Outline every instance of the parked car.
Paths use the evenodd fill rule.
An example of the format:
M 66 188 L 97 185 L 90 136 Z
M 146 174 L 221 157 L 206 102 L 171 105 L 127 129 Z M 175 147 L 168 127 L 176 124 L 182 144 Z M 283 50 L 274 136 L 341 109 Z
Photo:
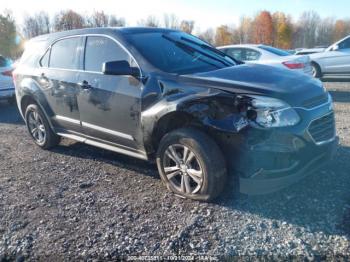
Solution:
M 350 77 L 350 35 L 349 35 L 329 47 L 323 52 L 310 55 L 313 72 L 313 76 L 318 78 L 331 76 L 342 77 Z
M 320 81 L 301 74 L 265 65 L 240 63 L 194 36 L 176 30 L 149 28 L 100 28 L 68 31 L 37 37 L 30 41 L 14 74 L 18 107 L 26 123 L 29 133 L 36 144 L 44 149 L 48 149 L 58 144 L 62 136 L 91 145 L 146 160 L 156 161 L 161 178 L 169 190 L 182 197 L 200 200 L 209 200 L 218 196 L 226 184 L 227 174 L 236 175 L 241 192 L 252 194 L 272 192 L 295 182 L 324 164 L 331 156 L 337 142 L 331 97 Z
M 10 103 L 14 103 L 15 101 L 15 90 L 13 82 L 12 77 L 13 66 L 11 60 L 8 59 L 0 55 L 0 102 L 1 100 L 5 100 Z
M 303 48 L 295 52 L 295 55 L 309 55 L 311 54 L 323 52 L 326 48 L 320 47 L 322 48 Z
M 219 47 L 217 48 L 232 57 L 238 60 L 251 63 L 256 63 L 269 65 L 281 68 L 289 69 L 310 75 L 312 75 L 312 68 L 310 62 L 309 56 L 299 56 L 293 55 L 287 51 L 272 47 L 271 46 L 261 45 L 245 44 L 247 45 L 232 45 Z

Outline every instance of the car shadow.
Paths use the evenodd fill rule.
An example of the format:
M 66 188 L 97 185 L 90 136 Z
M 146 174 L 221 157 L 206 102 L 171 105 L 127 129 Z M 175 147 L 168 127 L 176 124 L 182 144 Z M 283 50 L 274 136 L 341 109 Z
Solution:
M 349 103 L 350 101 L 350 92 L 346 91 L 330 90 L 329 92 L 331 95 L 334 102 L 347 103 Z
M 11 124 L 22 125 L 25 123 L 24 122 L 20 114 L 16 105 L 11 105 L 6 102 L 2 101 L 0 101 L 0 124 Z
M 70 141 L 71 143 L 67 144 L 65 143 L 61 143 L 50 151 L 63 155 L 77 158 L 95 160 L 130 170 L 140 174 L 156 178 L 159 177 L 156 165 L 157 164 L 146 161 L 110 151 L 99 148 L 78 142 Z
M 322 232 L 329 235 L 346 235 L 350 237 L 350 175 L 349 177 L 350 164 L 348 160 L 350 159 L 350 147 L 339 146 L 337 152 L 336 157 L 328 165 L 297 183 L 287 188 L 277 192 L 269 194 L 256 196 L 249 196 L 231 192 L 227 189 L 222 196 L 216 200 L 216 204 L 224 206 L 228 208 L 259 215 L 263 218 L 273 219 L 300 226 L 311 232 Z M 233 186 L 231 181 L 231 188 Z
M 333 77 L 335 78 L 328 77 L 330 78 L 322 78 L 321 81 L 324 82 L 350 82 L 350 78 L 339 78 Z
M 259 216 L 263 219 L 271 219 L 285 222 L 303 227 L 312 232 L 321 232 L 331 235 L 337 234 L 342 235 L 350 235 L 350 190 L 350 177 L 347 170 L 350 170 L 350 164 L 346 159 L 350 159 L 350 147 L 338 147 L 336 159 L 331 161 L 329 165 L 314 174 L 312 174 L 298 183 L 280 191 L 266 195 L 254 196 L 248 196 L 235 192 L 233 179 L 230 180 L 224 193 L 210 205 L 219 206 L 223 206 L 229 209 L 251 213 Z M 148 176 L 159 179 L 156 164 L 148 162 L 76 142 L 72 144 L 66 144 L 62 143 L 53 149 L 53 152 L 78 158 L 96 160 L 133 171 L 142 175 Z M 345 205 L 349 205 L 349 210 L 344 211 Z M 333 221 L 337 221 L 335 225 Z

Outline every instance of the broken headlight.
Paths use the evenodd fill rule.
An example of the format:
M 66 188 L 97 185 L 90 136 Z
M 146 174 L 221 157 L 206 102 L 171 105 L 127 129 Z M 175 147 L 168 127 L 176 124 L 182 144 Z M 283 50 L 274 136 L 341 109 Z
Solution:
M 260 96 L 250 96 L 250 104 L 247 109 L 247 117 L 256 124 L 260 127 L 266 128 L 277 127 L 283 127 L 296 125 L 300 120 L 300 118 L 296 111 L 286 103 L 278 99 L 268 97 Z

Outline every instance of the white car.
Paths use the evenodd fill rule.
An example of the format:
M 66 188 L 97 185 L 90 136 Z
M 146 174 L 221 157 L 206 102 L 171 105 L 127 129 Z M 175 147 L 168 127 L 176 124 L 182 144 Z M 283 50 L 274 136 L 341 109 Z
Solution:
M 325 51 L 326 48 L 304 48 L 297 50 L 295 53 L 295 55 L 308 55 L 316 53 L 319 53 Z
M 218 47 L 218 49 L 222 51 L 228 55 L 240 61 L 250 63 L 254 63 L 265 64 L 278 67 L 289 69 L 310 75 L 312 75 L 312 69 L 309 56 L 291 55 L 289 52 L 276 48 L 270 46 L 262 45 L 244 44 L 246 45 L 231 45 Z
M 350 77 L 350 36 L 347 36 L 329 47 L 323 52 L 310 55 L 312 67 L 313 67 L 313 76 L 318 78 L 323 77 L 333 76 L 340 77 L 346 77 L 346 78 Z
M 6 100 L 10 103 L 14 103 L 15 99 L 15 90 L 13 81 L 12 76 L 13 66 L 12 61 L 0 55 L 0 100 Z

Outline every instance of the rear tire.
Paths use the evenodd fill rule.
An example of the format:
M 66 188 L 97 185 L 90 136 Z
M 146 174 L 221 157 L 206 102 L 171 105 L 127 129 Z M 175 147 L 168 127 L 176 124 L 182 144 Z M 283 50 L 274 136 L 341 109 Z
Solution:
M 221 193 L 225 185 L 227 174 L 226 164 L 223 155 L 218 146 L 210 137 L 201 131 L 193 128 L 181 128 L 167 134 L 161 139 L 157 154 L 157 162 L 158 170 L 163 181 L 167 188 L 176 195 L 185 198 L 204 201 L 208 201 L 213 199 Z
M 312 68 L 312 76 L 315 78 L 320 78 L 322 77 L 322 73 L 320 68 L 319 65 L 315 64 L 317 63 L 313 63 L 311 64 Z
M 57 145 L 60 141 L 60 137 L 53 132 L 44 114 L 40 108 L 35 104 L 30 104 L 27 108 L 25 114 L 26 125 L 30 135 L 36 144 L 40 147 L 44 149 L 49 149 Z

